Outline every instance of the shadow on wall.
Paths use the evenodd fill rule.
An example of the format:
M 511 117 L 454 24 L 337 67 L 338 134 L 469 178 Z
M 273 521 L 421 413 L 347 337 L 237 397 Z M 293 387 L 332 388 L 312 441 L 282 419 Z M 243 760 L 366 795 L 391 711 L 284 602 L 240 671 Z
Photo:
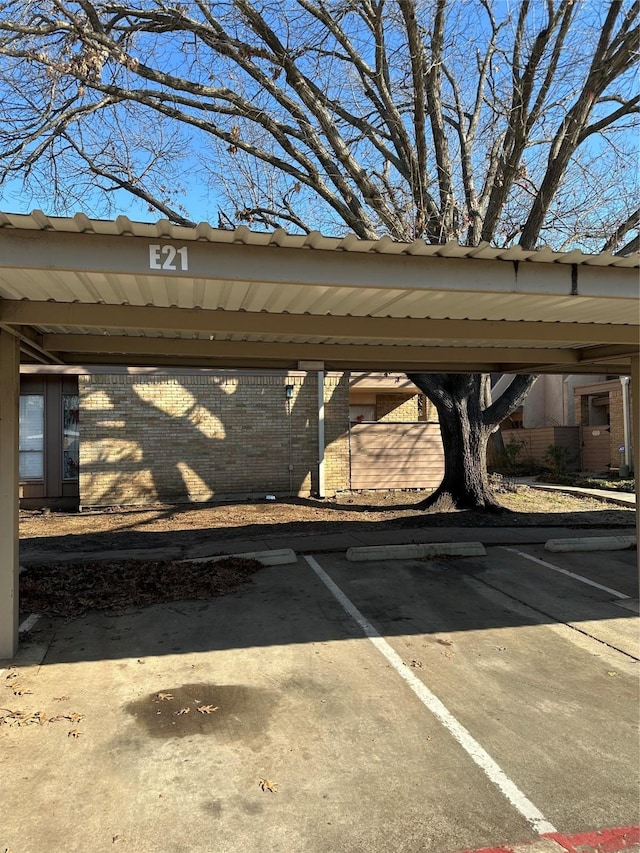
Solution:
M 317 375 L 298 376 L 276 375 L 222 375 L 94 374 L 80 377 L 81 438 L 80 457 L 80 502 L 84 506 L 163 502 L 206 501 L 226 495 L 309 494 L 317 491 L 318 434 L 317 427 Z M 348 376 L 344 374 L 325 379 L 325 432 L 327 487 L 348 488 Z M 287 398 L 286 387 L 291 386 L 291 397 Z

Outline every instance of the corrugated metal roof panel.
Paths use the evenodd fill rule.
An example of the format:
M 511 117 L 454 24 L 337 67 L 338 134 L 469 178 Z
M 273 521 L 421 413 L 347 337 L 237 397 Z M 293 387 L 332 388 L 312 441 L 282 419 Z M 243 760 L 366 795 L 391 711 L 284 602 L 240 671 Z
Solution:
M 113 220 L 91 219 L 81 212 L 71 217 L 51 217 L 38 210 L 28 214 L 0 213 L 0 228 L 11 228 L 76 233 L 89 233 L 115 236 L 158 237 L 180 240 L 196 240 L 221 243 L 240 243 L 245 245 L 316 249 L 362 253 L 426 255 L 450 258 L 477 258 L 493 260 L 572 264 L 617 267 L 640 267 L 640 254 L 636 252 L 627 256 L 619 256 L 611 253 L 587 254 L 577 249 L 569 252 L 557 252 L 548 247 L 541 247 L 535 250 L 525 250 L 518 246 L 497 249 L 484 242 L 476 247 L 464 247 L 453 241 L 443 244 L 428 244 L 420 240 L 409 243 L 399 243 L 386 236 L 376 240 L 361 240 L 351 233 L 341 237 L 328 237 L 314 231 L 306 235 L 289 235 L 282 228 L 272 232 L 255 232 L 242 225 L 233 230 L 216 229 L 204 222 L 192 227 L 176 225 L 163 218 L 153 223 L 134 222 L 122 215 Z
M 121 304 L 145 306 L 215 309 L 238 311 L 366 317 L 492 320 L 531 320 L 554 322 L 561 318 L 566 322 L 589 323 L 637 324 L 638 299 L 622 298 L 608 299 L 605 306 L 599 297 L 514 292 L 492 293 L 475 292 L 471 294 L 461 290 L 424 292 L 415 290 L 338 286 L 328 287 L 317 285 L 310 289 L 303 284 L 278 285 L 271 283 L 215 280 L 175 279 L 169 277 L 120 275 L 100 272 L 82 273 L 69 272 L 16 270 L 0 282 L 0 298 L 21 300 Z

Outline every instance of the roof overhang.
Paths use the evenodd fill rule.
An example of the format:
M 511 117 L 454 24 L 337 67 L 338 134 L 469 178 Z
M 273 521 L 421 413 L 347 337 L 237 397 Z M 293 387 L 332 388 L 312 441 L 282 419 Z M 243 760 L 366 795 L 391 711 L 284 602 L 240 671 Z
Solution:
M 114 221 L 91 220 L 80 214 L 72 218 L 50 218 L 37 211 L 29 215 L 0 214 L 0 326 L 20 337 L 24 361 L 35 363 L 226 368 L 296 368 L 301 361 L 322 361 L 327 369 L 472 372 L 629 373 L 631 357 L 639 351 L 638 254 L 627 257 L 519 249 L 394 242 L 387 238 L 376 241 L 306 235 L 216 230 L 205 223 L 189 229 L 163 221 L 153 224 L 131 222 L 123 216 Z

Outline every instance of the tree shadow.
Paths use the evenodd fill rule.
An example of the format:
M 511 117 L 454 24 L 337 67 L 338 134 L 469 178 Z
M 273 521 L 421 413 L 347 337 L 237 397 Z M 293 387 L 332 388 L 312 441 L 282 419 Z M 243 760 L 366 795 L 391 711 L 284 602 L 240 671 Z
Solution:
M 288 376 L 264 377 L 265 382 L 243 385 L 210 377 L 148 377 L 126 376 L 127 381 L 108 384 L 99 377 L 83 389 L 84 431 L 81 418 L 82 449 L 80 483 L 81 503 L 86 506 L 204 502 L 226 495 L 291 495 L 318 490 L 317 477 L 317 387 L 315 378 L 307 376 L 290 386 Z M 348 433 L 348 414 L 345 406 L 344 423 L 329 408 L 325 422 L 326 453 L 331 454 L 333 444 Z M 348 386 L 348 377 L 345 373 L 336 387 L 343 392 Z M 286 394 L 287 387 L 295 389 L 291 399 Z
M 184 601 L 120 609 L 114 613 L 93 612 L 67 623 L 63 618 L 42 619 L 40 633 L 24 642 L 24 655 L 29 656 L 29 640 L 38 643 L 53 633 L 44 664 L 94 660 L 127 659 L 134 667 L 152 656 L 174 655 L 352 641 L 364 635 L 303 560 L 294 565 L 265 568 L 254 574 L 245 586 L 225 596 L 208 600 Z M 569 578 L 542 571 L 529 563 L 514 570 L 506 557 L 501 564 L 493 558 L 414 560 L 380 563 L 349 564 L 338 555 L 317 558 L 365 616 L 387 637 L 422 636 L 422 660 L 441 661 L 444 654 L 458 651 L 456 633 L 588 621 L 596 623 L 632 619 L 632 614 L 617 606 L 606 592 L 579 584 Z M 556 645 L 558 659 L 571 652 L 571 644 L 553 634 L 546 641 Z M 631 580 L 634 576 L 633 565 L 618 551 L 612 558 Z M 505 665 L 491 638 L 487 639 L 487 658 L 496 657 L 496 668 Z
M 362 537 L 364 542 L 369 534 L 378 535 L 395 531 L 423 533 L 427 530 L 453 531 L 457 529 L 518 528 L 554 530 L 568 529 L 583 530 L 612 530 L 633 531 L 636 515 L 624 510 L 607 512 L 607 522 L 603 524 L 601 511 L 565 513 L 559 518 L 557 513 L 509 513 L 497 516 L 471 511 L 426 514 L 421 512 L 387 520 L 345 520 L 241 523 L 231 527 L 227 519 L 220 526 L 196 527 L 188 525 L 189 512 L 201 512 L 201 507 L 178 506 L 164 514 L 138 525 L 133 523 L 120 529 L 87 533 L 35 537 L 21 540 L 20 557 L 23 564 L 37 563 L 39 552 L 59 552 L 61 560 L 73 558 L 74 553 L 92 554 L 94 559 L 108 559 L 111 552 L 125 549 L 178 548 L 186 557 L 192 547 L 209 544 L 223 552 L 235 542 L 250 544 L 254 540 L 261 543 L 277 540 L 277 547 L 292 547 L 304 554 L 322 549 L 317 537 Z M 170 516 L 184 518 L 184 526 L 164 531 L 143 529 Z

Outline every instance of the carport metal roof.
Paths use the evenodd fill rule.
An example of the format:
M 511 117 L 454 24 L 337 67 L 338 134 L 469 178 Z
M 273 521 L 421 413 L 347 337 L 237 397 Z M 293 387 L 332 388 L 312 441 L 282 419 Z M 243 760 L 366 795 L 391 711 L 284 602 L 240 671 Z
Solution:
M 627 373 L 639 346 L 638 253 L 625 257 L 521 248 L 463 247 L 454 242 L 443 245 L 359 240 L 353 235 L 334 239 L 317 234 L 255 233 L 244 227 L 219 231 L 204 223 L 190 229 L 162 220 L 154 224 L 132 222 L 122 215 L 114 221 L 93 220 L 82 214 L 60 219 L 36 211 L 30 214 L 0 214 L 0 327 L 21 337 L 22 361 L 50 364 L 126 364 L 132 366 L 295 368 L 302 362 L 323 362 L 327 369 L 595 373 Z

